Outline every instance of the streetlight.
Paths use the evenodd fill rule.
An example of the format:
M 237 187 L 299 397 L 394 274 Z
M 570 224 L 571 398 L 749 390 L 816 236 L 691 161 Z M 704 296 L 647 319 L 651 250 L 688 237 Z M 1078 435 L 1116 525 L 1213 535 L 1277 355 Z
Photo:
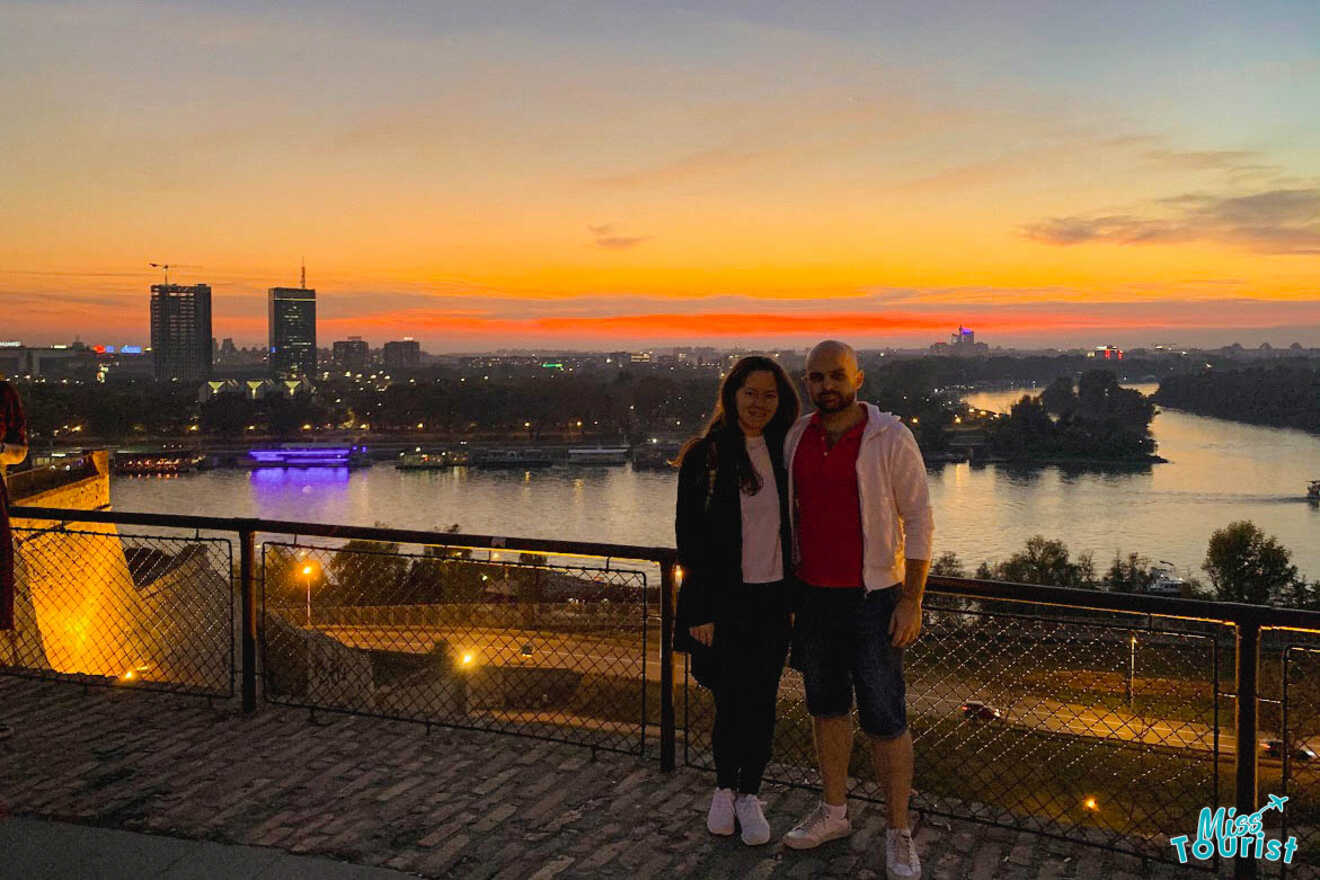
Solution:
M 303 567 L 302 572 L 305 576 L 306 592 L 306 627 L 311 628 L 311 595 L 310 578 L 313 571 L 313 567 L 310 563 Z
M 1126 684 L 1126 698 L 1129 711 L 1133 710 L 1135 673 L 1136 661 L 1136 651 L 1137 639 L 1135 633 L 1131 633 L 1129 641 L 1128 674 Z

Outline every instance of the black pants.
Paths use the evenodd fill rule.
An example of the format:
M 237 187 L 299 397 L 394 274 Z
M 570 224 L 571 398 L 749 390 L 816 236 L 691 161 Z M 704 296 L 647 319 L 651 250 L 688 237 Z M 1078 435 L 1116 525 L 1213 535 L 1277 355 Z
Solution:
M 770 757 L 776 714 L 778 688 L 791 636 L 784 582 L 767 584 L 739 584 L 727 590 L 716 618 L 714 645 L 718 658 L 719 670 L 714 689 L 716 709 L 713 736 L 713 748 L 717 774 L 717 786 L 748 794 L 759 794 L 762 778 Z

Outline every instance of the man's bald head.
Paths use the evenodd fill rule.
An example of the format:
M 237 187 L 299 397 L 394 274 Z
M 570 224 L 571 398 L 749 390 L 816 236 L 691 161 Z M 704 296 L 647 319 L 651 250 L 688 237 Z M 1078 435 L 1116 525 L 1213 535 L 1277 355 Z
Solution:
M 813 347 L 809 353 L 806 360 L 807 369 L 810 370 L 814 361 L 826 361 L 832 365 L 841 360 L 845 361 L 855 372 L 859 369 L 859 362 L 856 352 L 849 344 L 836 340 L 824 340 Z
M 806 363 L 805 382 L 811 402 L 824 414 L 840 412 L 852 407 L 856 402 L 856 396 L 864 380 L 864 375 L 859 366 L 857 355 L 853 348 L 845 343 L 835 340 L 827 340 L 819 343 L 809 352 Z

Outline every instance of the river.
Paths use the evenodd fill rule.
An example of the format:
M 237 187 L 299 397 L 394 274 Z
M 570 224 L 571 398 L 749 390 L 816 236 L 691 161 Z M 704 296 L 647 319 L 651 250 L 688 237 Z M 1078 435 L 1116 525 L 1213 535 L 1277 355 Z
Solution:
M 1035 533 L 1064 540 L 1072 554 L 1090 551 L 1102 573 L 1117 552 L 1134 552 L 1173 563 L 1181 573 L 1205 578 L 1200 569 L 1211 532 L 1235 520 L 1250 519 L 1290 550 L 1303 575 L 1320 580 L 1320 507 L 1304 500 L 1306 481 L 1320 478 L 1320 437 L 1298 431 L 1246 425 L 1162 409 L 1152 425 L 1159 452 L 1169 463 L 1127 469 L 946 465 L 931 468 L 929 479 L 936 520 L 936 552 L 953 551 L 972 569 L 981 560 L 1005 559 Z M 218 470 L 172 477 L 114 477 L 111 498 L 117 510 L 232 516 L 429 529 L 459 524 L 464 532 L 620 543 L 673 546 L 674 475 L 619 467 L 559 467 L 523 473 L 456 468 L 445 471 L 399 471 L 385 463 L 361 470 Z M 1004 410 L 1025 391 L 1017 390 L 969 394 L 967 403 L 979 408 Z M 1156 386 L 1135 385 L 1147 394 Z

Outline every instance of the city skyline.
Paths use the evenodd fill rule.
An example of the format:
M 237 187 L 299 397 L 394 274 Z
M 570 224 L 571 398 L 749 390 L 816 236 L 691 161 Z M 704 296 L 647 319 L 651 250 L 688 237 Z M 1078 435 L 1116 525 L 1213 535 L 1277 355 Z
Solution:
M 266 337 L 266 290 L 296 283 L 298 259 L 307 256 L 322 339 L 414 337 L 435 353 L 515 347 L 596 350 L 684 344 L 799 346 L 821 336 L 844 336 L 864 347 L 924 347 L 964 323 L 995 347 L 1320 345 L 1320 120 L 1306 110 L 1320 97 L 1320 8 L 1305 2 L 1122 4 L 1123 10 L 1081 3 L 859 4 L 831 0 L 805 8 L 738 3 L 667 6 L 586 3 L 563 9 L 394 7 L 382 17 L 343 3 L 155 5 L 111 0 L 73 5 L 13 3 L 0 10 L 0 68 L 15 87 L 2 92 L 5 206 L 0 212 L 0 297 L 8 313 L 1 336 L 40 346 L 94 333 L 104 342 L 146 344 L 150 261 L 178 260 L 169 280 L 213 287 L 215 335 L 252 346 Z

